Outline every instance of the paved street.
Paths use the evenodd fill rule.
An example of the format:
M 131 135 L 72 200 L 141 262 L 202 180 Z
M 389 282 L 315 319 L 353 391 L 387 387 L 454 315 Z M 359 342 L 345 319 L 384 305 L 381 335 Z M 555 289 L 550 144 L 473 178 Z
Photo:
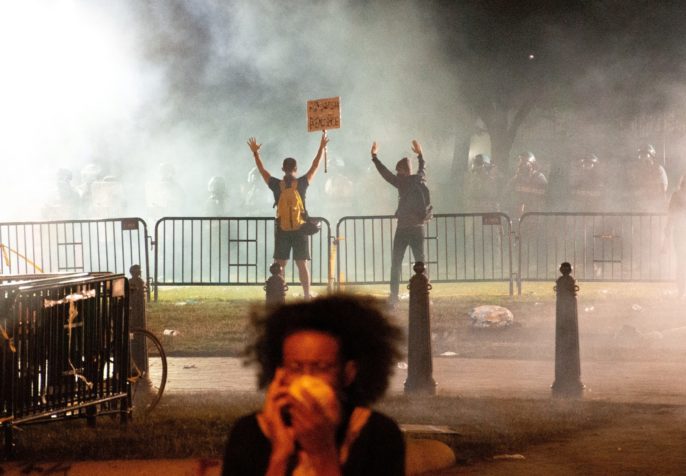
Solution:
M 554 361 L 479 359 L 469 359 L 450 357 L 438 357 L 433 360 L 434 374 L 439 394 L 473 397 L 494 396 L 524 398 L 550 398 L 550 386 L 554 379 Z M 582 381 L 587 388 L 584 399 L 686 405 L 686 362 L 582 362 Z M 256 387 L 255 370 L 244 366 L 239 358 L 211 358 L 189 357 L 185 358 L 169 358 L 168 392 L 219 391 L 254 391 Z M 397 368 L 391 386 L 391 393 L 401 393 L 407 373 L 406 369 Z

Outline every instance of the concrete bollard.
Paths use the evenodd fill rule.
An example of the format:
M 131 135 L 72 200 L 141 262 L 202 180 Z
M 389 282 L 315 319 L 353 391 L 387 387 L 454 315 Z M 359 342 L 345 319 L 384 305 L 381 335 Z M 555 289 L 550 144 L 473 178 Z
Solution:
M 572 268 L 571 263 L 563 262 L 560 267 L 561 276 L 556 283 L 555 290 L 557 295 L 556 306 L 555 371 L 555 380 L 552 386 L 552 396 L 562 398 L 579 398 L 583 395 L 584 386 L 580 379 L 580 363 L 577 296 L 579 288 L 571 274 Z
M 409 394 L 417 394 L 434 395 L 436 391 L 436 383 L 432 376 L 432 361 L 430 323 L 430 306 L 429 293 L 431 285 L 425 271 L 424 262 L 417 262 L 414 266 L 415 275 L 411 278 L 408 287 L 410 292 L 408 342 L 408 375 L 404 385 L 404 393 Z
M 269 268 L 271 275 L 267 280 L 264 289 L 266 293 L 266 302 L 267 306 L 284 304 L 286 300 L 286 293 L 288 289 L 282 274 L 282 268 L 278 263 L 274 262 Z

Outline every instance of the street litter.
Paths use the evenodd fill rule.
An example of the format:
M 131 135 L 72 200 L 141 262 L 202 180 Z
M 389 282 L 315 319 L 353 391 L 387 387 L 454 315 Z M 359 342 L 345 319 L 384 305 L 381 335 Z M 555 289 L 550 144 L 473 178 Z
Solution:
M 524 456 L 520 454 L 500 454 L 502 455 L 497 455 L 493 456 L 494 461 L 495 460 L 525 460 Z
M 175 337 L 181 335 L 181 334 L 179 331 L 170 329 L 166 329 L 163 331 L 163 335 L 166 336 L 170 336 Z
M 472 320 L 472 326 L 479 328 L 499 328 L 511 326 L 513 324 L 514 316 L 510 310 L 504 307 L 495 305 L 483 305 L 475 308 L 469 312 L 469 316 Z

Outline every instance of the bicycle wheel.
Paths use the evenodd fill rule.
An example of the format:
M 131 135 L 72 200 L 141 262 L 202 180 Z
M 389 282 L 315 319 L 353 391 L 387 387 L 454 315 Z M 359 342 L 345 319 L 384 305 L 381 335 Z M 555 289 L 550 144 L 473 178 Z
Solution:
M 147 330 L 139 328 L 130 329 L 130 373 L 129 379 L 131 387 L 131 404 L 133 411 L 141 411 L 145 413 L 152 411 L 159 402 L 163 394 L 167 378 L 167 359 L 162 345 L 156 336 Z

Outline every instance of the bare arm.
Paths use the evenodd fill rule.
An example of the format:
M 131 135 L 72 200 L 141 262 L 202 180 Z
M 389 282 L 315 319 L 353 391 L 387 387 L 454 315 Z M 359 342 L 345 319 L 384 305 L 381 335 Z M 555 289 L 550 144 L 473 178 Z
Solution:
M 318 151 L 315 157 L 309 170 L 307 171 L 306 176 L 308 183 L 312 183 L 311 182 L 319 166 L 322 156 L 324 150 L 329 141 L 325 131 L 323 131 Z
M 264 168 L 259 152 L 261 145 L 257 143 L 255 137 L 250 137 L 247 142 L 248 145 L 253 154 L 256 166 L 264 181 L 264 182 L 268 184 L 271 174 Z

